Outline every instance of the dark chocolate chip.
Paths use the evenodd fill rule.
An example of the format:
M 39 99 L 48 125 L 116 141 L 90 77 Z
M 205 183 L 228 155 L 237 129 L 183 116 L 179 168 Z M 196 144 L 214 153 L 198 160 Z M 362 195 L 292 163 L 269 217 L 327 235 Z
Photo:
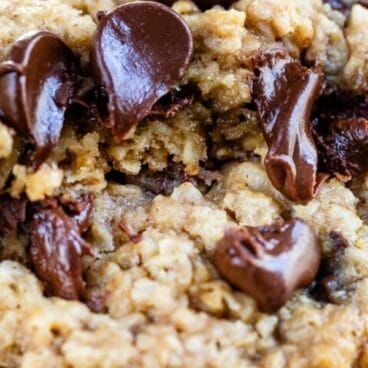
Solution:
M 310 119 L 313 105 L 322 88 L 323 78 L 317 70 L 303 67 L 300 62 L 289 57 L 282 51 L 260 55 L 255 61 L 257 76 L 254 81 L 254 97 L 266 141 L 269 147 L 265 162 L 266 171 L 273 185 L 289 199 L 295 202 L 304 202 L 313 198 L 321 184 L 322 178 L 317 173 L 317 151 L 312 136 Z
M 172 194 L 173 190 L 184 182 L 189 182 L 196 186 L 203 192 L 207 192 L 212 185 L 222 179 L 222 175 L 218 171 L 208 170 L 201 168 L 198 174 L 194 176 L 188 175 L 185 171 L 185 166 L 181 163 L 177 163 L 170 161 L 167 168 L 161 171 L 152 172 L 148 167 L 143 168 L 138 175 L 129 175 L 125 176 L 124 183 L 136 185 L 147 191 L 156 195 L 161 194 L 168 196 Z
M 192 35 L 182 17 L 166 6 L 155 2 L 146 1 L 121 5 L 103 16 L 100 21 L 95 37 L 91 54 L 91 69 L 99 82 L 105 89 L 109 97 L 108 107 L 110 118 L 114 133 L 117 139 L 121 139 L 134 126 L 147 116 L 155 103 L 179 82 L 185 71 L 191 57 L 193 45 Z
M 0 118 L 24 137 L 31 140 L 36 146 L 39 160 L 43 160 L 51 148 L 58 140 L 63 125 L 66 108 L 74 90 L 73 85 L 74 73 L 77 62 L 72 52 L 58 36 L 49 32 L 40 31 L 16 42 L 11 51 L 8 60 L 0 64 Z
M 235 2 L 237 0 L 196 0 L 195 3 L 198 7 L 200 10 L 204 11 L 213 7 L 217 5 L 221 6 L 225 8 L 229 8 L 231 4 Z M 159 2 L 163 3 L 169 6 L 173 5 L 177 0 L 160 0 Z
M 28 202 L 24 199 L 19 199 L 13 198 L 8 194 L 0 194 L 0 236 L 6 235 L 10 235 L 14 233 L 16 229 L 18 224 L 23 222 L 25 220 L 26 212 L 26 204 Z
M 298 218 L 289 221 L 277 223 L 268 226 L 256 227 L 245 227 L 238 229 L 228 230 L 222 240 L 217 244 L 214 254 L 213 261 L 219 272 L 229 283 L 252 296 L 257 302 L 261 310 L 267 312 L 275 312 L 286 303 L 296 289 L 310 285 L 316 276 L 318 271 L 320 260 L 320 248 L 318 239 L 312 229 Z
M 26 229 L 29 242 L 29 256 L 30 262 L 36 274 L 44 285 L 48 295 L 55 296 L 70 300 L 79 300 L 84 298 L 85 288 L 85 284 L 82 274 L 82 255 L 92 255 L 92 248 L 81 237 L 77 223 L 67 215 L 62 208 L 54 201 L 49 203 L 41 203 L 39 206 L 35 206 L 34 211 L 26 225 Z
M 155 172 L 146 167 L 142 169 L 138 175 L 126 175 L 126 183 L 129 184 L 137 185 L 146 191 L 150 192 L 156 195 L 162 194 L 167 196 L 171 194 L 176 187 L 185 182 L 194 180 L 195 179 L 186 174 L 184 165 L 179 163 L 169 162 L 169 166 L 164 170 Z

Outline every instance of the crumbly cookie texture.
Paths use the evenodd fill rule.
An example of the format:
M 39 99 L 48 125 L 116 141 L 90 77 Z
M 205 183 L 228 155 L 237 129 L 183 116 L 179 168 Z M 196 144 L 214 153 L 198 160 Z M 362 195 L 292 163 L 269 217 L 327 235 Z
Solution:
M 368 49 L 368 33 L 363 25 L 365 20 L 368 15 L 368 10 L 362 6 L 356 4 L 353 8 L 346 31 L 346 36 L 350 50 L 350 56 L 348 62 L 343 68 L 341 78 L 343 84 L 351 88 L 352 87 L 359 90 L 367 90 L 368 85 L 367 78 L 367 69 L 368 71 L 367 61 L 365 56 Z
M 48 367 L 50 358 L 58 367 L 143 366 L 221 367 L 229 363 L 238 367 L 312 367 L 351 367 L 353 363 L 365 359 L 362 350 L 367 333 L 366 310 L 368 286 L 367 281 L 357 281 L 345 263 L 359 273 L 358 280 L 368 274 L 363 266 L 364 250 L 357 248 L 345 254 L 338 270 L 346 279 L 346 286 L 354 288 L 354 292 L 345 291 L 345 298 L 338 304 L 322 304 L 304 291 L 299 292 L 278 314 L 268 315 L 259 312 L 253 300 L 244 294 L 231 289 L 219 276 L 209 261 L 216 241 L 221 238 L 225 228 L 237 226 L 238 222 L 231 219 L 221 205 L 207 199 L 191 183 L 183 183 L 170 197 L 158 196 L 149 205 L 139 188 L 119 185 L 110 186 L 96 199 L 91 237 L 100 251 L 99 260 L 89 265 L 87 273 L 89 286 L 103 295 L 108 314 L 94 315 L 82 304 L 43 297 L 41 285 L 29 271 L 17 263 L 4 261 L 0 266 L 0 289 L 4 346 L 0 351 L 5 366 Z M 224 192 L 228 196 L 251 190 L 253 194 L 238 200 L 254 224 L 262 224 L 267 221 L 248 200 L 258 193 L 287 207 L 267 189 L 262 167 L 257 164 L 243 164 L 232 167 L 227 176 Z M 122 231 L 114 227 L 117 220 L 123 222 L 135 232 L 142 232 L 141 240 L 137 242 L 127 241 Z M 305 219 L 314 214 L 311 208 L 323 201 L 323 193 L 305 208 Z M 241 186 L 239 172 L 252 174 L 249 183 L 245 175 Z M 266 210 L 278 212 L 270 205 L 263 202 Z M 115 252 L 99 246 L 110 243 Z M 354 202 L 353 195 L 347 191 L 350 201 Z M 325 215 L 326 209 L 322 207 L 319 212 Z M 238 223 L 250 223 L 242 218 Z M 211 193 L 219 198 L 221 193 Z
M 85 61 L 87 58 L 92 36 L 95 29 L 95 25 L 92 19 L 89 15 L 83 15 L 81 11 L 74 8 L 67 2 L 63 2 L 56 0 L 47 1 L 39 0 L 2 0 L 0 6 L 0 22 L 2 25 L 0 29 L 0 60 L 4 59 L 15 40 L 20 37 L 29 32 L 40 30 L 47 30 L 59 34 L 66 43 L 73 49 L 80 54 Z
M 270 184 L 263 164 L 266 148 L 255 112 L 244 108 L 252 99 L 252 58 L 257 51 L 286 47 L 295 58 L 301 55 L 322 68 L 329 82 L 353 91 L 365 90 L 367 85 L 366 27 L 367 9 L 355 4 L 347 23 L 345 16 L 318 0 L 239 0 L 228 10 L 218 6 L 202 13 L 193 2 L 181 0 L 172 5 L 186 20 L 194 36 L 194 56 L 181 84 L 194 84 L 203 97 L 170 118 L 155 117 L 143 122 L 119 144 L 104 132 L 79 130 L 71 120 L 64 127 L 61 138 L 46 162 L 37 168 L 19 159 L 25 156 L 23 144 L 13 131 L 0 122 L 0 190 L 6 187 L 12 196 L 36 201 L 61 194 L 75 198 L 84 193 L 94 193 L 94 207 L 91 226 L 85 237 L 96 252 L 96 260 L 86 257 L 84 268 L 88 291 L 96 297 L 102 313 L 93 313 L 82 303 L 46 297 L 41 283 L 30 269 L 26 255 L 26 241 L 23 235 L 12 234 L 0 239 L 0 366 L 35 368 L 61 367 L 186 367 L 343 368 L 368 366 L 368 265 L 368 174 L 362 175 L 347 185 L 333 178 L 325 182 L 316 197 L 307 204 L 292 204 Z M 322 252 L 326 259 L 334 246 L 330 232 L 342 234 L 348 245 L 336 258 L 333 265 L 338 287 L 329 301 L 321 298 L 313 287 L 298 291 L 278 313 L 262 314 L 252 298 L 232 288 L 222 280 L 211 262 L 215 246 L 228 228 L 266 225 L 286 217 L 302 219 L 312 227 L 321 239 Z M 0 60 L 4 59 L 15 39 L 30 31 L 45 29 L 57 33 L 86 63 L 95 28 L 97 10 L 110 10 L 123 1 L 109 0 L 0 0 Z M 168 196 L 148 194 L 138 186 L 119 184 L 119 178 L 112 181 L 105 174 L 112 170 L 121 174 L 137 175 L 144 167 L 156 172 L 165 169 L 170 161 L 184 164 L 186 175 L 198 175 L 202 164 L 210 157 L 230 162 L 221 167 L 222 178 L 205 194 L 188 181 L 180 185 Z

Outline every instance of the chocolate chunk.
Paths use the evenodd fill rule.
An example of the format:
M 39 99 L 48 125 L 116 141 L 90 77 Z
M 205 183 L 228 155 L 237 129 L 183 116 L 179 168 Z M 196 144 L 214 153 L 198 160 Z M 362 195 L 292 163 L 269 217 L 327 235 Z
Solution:
M 124 183 L 136 185 L 147 191 L 156 195 L 161 194 L 168 196 L 172 194 L 173 190 L 184 182 L 189 182 L 198 187 L 203 192 L 207 192 L 210 187 L 216 182 L 220 181 L 222 177 L 218 171 L 208 170 L 201 168 L 197 176 L 189 176 L 185 171 L 185 165 L 170 161 L 167 168 L 161 171 L 153 172 L 146 167 L 137 175 L 129 175 L 125 176 Z
M 149 170 L 149 168 L 145 168 L 137 175 L 126 175 L 126 183 L 136 185 L 147 191 L 152 193 L 156 195 L 161 194 L 168 196 L 173 192 L 174 188 L 185 182 L 195 180 L 195 179 L 185 173 L 185 165 L 178 163 L 170 162 L 167 168 L 162 171 L 156 172 Z
M 363 96 L 352 96 L 347 93 L 334 93 L 321 98 L 316 107 L 313 131 L 318 150 L 320 171 L 329 173 L 336 176 L 340 180 L 345 182 L 360 174 L 368 169 L 368 163 L 365 156 L 368 155 L 368 107 L 367 98 Z
M 317 173 L 317 153 L 315 144 L 312 137 L 310 118 L 314 102 L 321 90 L 323 81 L 321 74 L 317 70 L 304 67 L 299 62 L 285 55 L 283 51 L 260 55 L 255 61 L 257 76 L 254 81 L 254 98 L 258 111 L 265 138 L 268 144 L 269 150 L 265 159 L 265 165 L 267 173 L 273 185 L 289 199 L 295 202 L 304 202 L 313 198 L 317 191 L 322 180 Z
M 84 194 L 76 200 L 66 200 L 62 198 L 60 200 L 64 210 L 73 221 L 77 224 L 80 232 L 83 233 L 88 230 L 91 224 L 91 220 L 93 209 L 93 198 L 92 194 Z
M 108 108 L 113 131 L 117 139 L 121 139 L 130 129 L 148 115 L 154 104 L 180 81 L 191 58 L 193 43 L 191 32 L 182 17 L 166 6 L 155 2 L 138 2 L 122 5 L 102 16 L 95 37 L 91 55 L 91 69 L 99 82 L 105 89 L 109 97 Z
M 0 236 L 13 234 L 16 229 L 18 224 L 23 222 L 25 220 L 26 212 L 26 205 L 27 201 L 24 199 L 19 199 L 13 198 L 7 194 L 0 194 Z
M 44 159 L 51 148 L 58 140 L 63 125 L 65 112 L 69 100 L 73 94 L 73 77 L 76 65 L 76 60 L 72 52 L 59 37 L 49 32 L 40 31 L 18 41 L 13 47 L 9 56 L 9 60 L 0 64 L 0 118 L 24 137 L 31 140 L 37 146 L 37 154 L 40 160 Z
M 35 272 L 45 286 L 47 295 L 57 296 L 65 299 L 74 300 L 83 299 L 85 291 L 85 283 L 82 276 L 82 255 L 93 255 L 92 250 L 88 244 L 81 238 L 79 229 L 77 223 L 67 216 L 63 209 L 54 202 L 44 205 L 36 206 L 32 215 L 26 226 L 29 243 L 29 258 Z
M 305 287 L 312 283 L 318 271 L 320 260 L 320 250 L 318 238 L 310 227 L 299 219 L 294 219 L 289 221 L 276 223 L 268 226 L 254 227 L 246 227 L 228 230 L 222 240 L 218 243 L 214 253 L 213 261 L 219 272 L 229 283 L 252 296 L 257 302 L 261 310 L 267 312 L 274 312 L 284 305 L 297 288 Z

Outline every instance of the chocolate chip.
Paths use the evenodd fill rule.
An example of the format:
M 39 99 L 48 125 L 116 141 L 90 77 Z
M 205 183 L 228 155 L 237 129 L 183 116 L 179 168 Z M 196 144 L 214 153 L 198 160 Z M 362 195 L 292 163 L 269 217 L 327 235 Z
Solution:
M 155 195 L 162 194 L 167 196 L 172 194 L 173 190 L 184 182 L 189 182 L 196 186 L 203 192 L 207 192 L 212 185 L 222 179 L 222 175 L 218 171 L 212 170 L 208 170 L 201 168 L 198 174 L 194 176 L 188 175 L 185 171 L 185 164 L 169 161 L 168 167 L 161 171 L 152 172 L 148 167 L 143 168 L 138 175 L 129 175 L 125 176 L 124 183 L 136 185 L 144 190 L 154 194 Z
M 125 182 L 129 184 L 137 185 L 146 191 L 150 192 L 156 195 L 161 194 L 168 196 L 173 192 L 173 190 L 181 184 L 188 181 L 195 180 L 185 173 L 185 166 L 180 163 L 175 163 L 170 161 L 168 167 L 164 170 L 155 172 L 146 167 L 142 169 L 138 175 L 127 175 Z
M 26 204 L 28 202 L 24 199 L 19 199 L 13 198 L 8 194 L 0 194 L 0 236 L 6 235 L 10 235 L 14 233 L 16 229 L 18 224 L 23 222 L 25 220 L 26 212 Z
M 227 8 L 231 6 L 230 5 L 236 1 L 237 0 L 196 0 L 195 3 L 198 7 L 200 10 L 204 11 L 213 7 L 217 5 Z M 178 0 L 160 0 L 159 2 L 163 3 L 169 6 L 170 6 L 176 2 Z
M 319 158 L 319 170 L 334 175 L 340 180 L 345 182 L 360 174 L 368 169 L 368 161 L 365 159 L 368 154 L 368 105 L 365 97 L 361 96 L 349 96 L 346 94 L 333 94 L 327 97 L 321 98 L 316 107 L 314 126 L 313 132 L 317 146 Z
M 314 102 L 321 90 L 323 81 L 321 74 L 316 70 L 303 67 L 300 62 L 289 57 L 282 51 L 260 55 L 255 61 L 255 67 L 258 74 L 254 81 L 254 98 L 258 111 L 262 128 L 269 148 L 265 161 L 266 171 L 273 185 L 289 199 L 295 202 L 304 202 L 313 198 L 321 184 L 322 178 L 317 173 L 317 151 L 312 136 L 310 118 Z
M 319 241 L 311 228 L 299 219 L 294 219 L 289 221 L 276 223 L 268 226 L 254 227 L 246 227 L 228 230 L 223 239 L 216 245 L 213 261 L 219 272 L 229 283 L 252 296 L 257 302 L 261 310 L 267 312 L 274 312 L 284 305 L 297 288 L 305 287 L 312 283 L 318 271 L 320 260 L 320 252 Z
M 16 42 L 11 51 L 8 60 L 0 64 L 0 118 L 24 137 L 31 140 L 37 146 L 37 155 L 40 160 L 44 159 L 51 148 L 58 140 L 63 125 L 65 111 L 69 100 L 73 93 L 73 77 L 76 65 L 76 60 L 72 52 L 59 37 L 49 32 L 41 31 L 33 34 Z
M 114 132 L 117 139 L 121 139 L 129 130 L 147 116 L 155 103 L 180 81 L 191 58 L 193 43 L 191 32 L 182 18 L 167 6 L 158 3 L 146 1 L 121 5 L 103 16 L 100 21 L 95 37 L 91 55 L 91 69 L 99 82 L 105 89 L 109 97 L 108 109 Z
M 49 295 L 56 296 L 70 300 L 84 299 L 85 287 L 85 283 L 82 276 L 82 255 L 92 255 L 92 250 L 89 245 L 81 238 L 79 229 L 77 223 L 67 216 L 63 209 L 54 202 L 42 203 L 34 208 L 31 218 L 27 221 L 26 228 L 29 241 L 29 258 L 32 266 L 36 274 L 45 286 L 46 292 Z
M 91 220 L 93 209 L 93 197 L 91 193 L 87 194 L 84 194 L 79 198 L 75 200 L 68 200 L 61 198 L 60 201 L 62 205 L 64 210 L 72 219 L 78 226 L 80 232 L 83 233 L 87 231 L 91 224 Z

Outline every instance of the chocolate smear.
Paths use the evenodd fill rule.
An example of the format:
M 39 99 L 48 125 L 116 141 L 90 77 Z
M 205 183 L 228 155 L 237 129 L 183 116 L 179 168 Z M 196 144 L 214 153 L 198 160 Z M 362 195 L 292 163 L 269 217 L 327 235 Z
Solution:
M 285 304 L 296 289 L 310 285 L 316 277 L 320 262 L 320 248 L 318 239 L 313 230 L 305 223 L 297 218 L 286 222 L 278 222 L 272 225 L 256 227 L 246 227 L 228 230 L 216 246 L 213 259 L 215 265 L 222 277 L 235 287 L 247 293 L 256 300 L 261 310 L 265 312 L 275 312 Z
M 61 197 L 60 201 L 62 205 L 64 210 L 68 216 L 72 218 L 74 222 L 78 225 L 79 230 L 82 234 L 88 230 L 91 225 L 91 221 L 93 209 L 93 196 L 90 192 L 85 194 L 82 194 L 80 198 L 73 200 L 67 200 Z
M 64 116 L 68 103 L 74 92 L 73 80 L 77 62 L 73 53 L 59 37 L 52 33 L 44 31 L 39 31 L 19 40 L 12 48 L 7 61 L 0 63 L 0 119 L 5 123 L 16 130 L 18 134 L 31 141 L 37 147 L 36 156 L 38 161 L 45 159 L 52 146 L 58 141 L 64 121 Z
M 191 32 L 182 17 L 166 6 L 155 2 L 138 2 L 122 5 L 101 17 L 94 40 L 91 55 L 91 69 L 96 78 L 104 88 L 109 98 L 108 106 L 109 114 L 114 134 L 117 139 L 122 139 L 127 132 L 149 114 L 154 104 L 177 84 L 183 76 L 192 54 L 193 42 Z
M 82 273 L 82 256 L 87 255 L 93 255 L 91 247 L 82 239 L 77 222 L 75 221 L 66 214 L 62 207 L 58 206 L 56 201 L 46 201 L 33 209 L 33 212 L 26 224 L 26 229 L 29 242 L 29 260 L 36 274 L 44 285 L 48 295 L 55 296 L 70 300 L 80 300 L 85 298 L 85 284 Z
M 269 148 L 265 161 L 266 171 L 273 185 L 289 199 L 294 202 L 305 202 L 311 200 L 316 193 L 323 179 L 317 172 L 317 150 L 312 137 L 311 126 L 311 114 L 314 103 L 322 88 L 323 82 L 323 77 L 317 70 L 304 67 L 299 62 L 286 55 L 283 50 L 270 53 L 261 54 L 254 60 L 257 75 L 254 81 L 254 97 L 265 138 Z

